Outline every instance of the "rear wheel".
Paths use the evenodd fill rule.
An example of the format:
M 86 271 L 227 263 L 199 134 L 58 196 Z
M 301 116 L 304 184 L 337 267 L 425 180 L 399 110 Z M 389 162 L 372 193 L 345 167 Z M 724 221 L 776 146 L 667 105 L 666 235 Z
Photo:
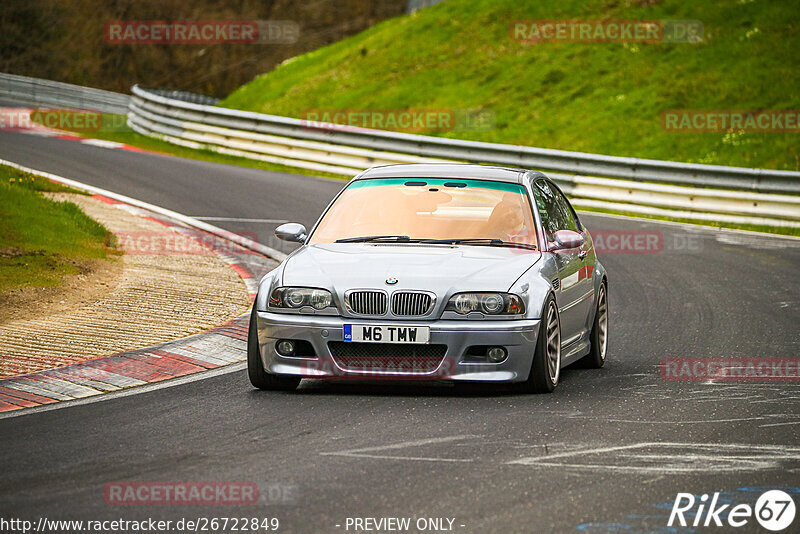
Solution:
M 594 322 L 590 335 L 590 353 L 583 359 L 586 365 L 593 368 L 601 368 L 604 364 L 606 359 L 608 339 L 608 315 L 607 288 L 605 282 L 602 282 L 598 291 L 597 306 Z
M 542 317 L 533 361 L 528 379 L 522 386 L 525 391 L 537 393 L 551 393 L 557 385 L 560 377 L 561 357 L 561 343 L 560 320 L 556 303 L 554 298 L 551 294 L 546 301 L 543 308 Z
M 249 324 L 247 357 L 248 369 L 248 374 L 251 384 L 255 387 L 264 390 L 294 390 L 299 384 L 302 378 L 290 376 L 281 376 L 267 373 L 264 369 L 260 355 L 258 340 L 257 325 L 257 312 L 254 304 Z

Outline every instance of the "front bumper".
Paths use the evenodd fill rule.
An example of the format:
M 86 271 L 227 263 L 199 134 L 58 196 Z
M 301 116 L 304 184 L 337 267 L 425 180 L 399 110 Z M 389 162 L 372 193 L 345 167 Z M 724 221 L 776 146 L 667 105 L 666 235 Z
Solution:
M 259 350 L 264 368 L 269 374 L 290 375 L 322 379 L 341 378 L 350 380 L 399 379 L 501 382 L 516 382 L 526 380 L 530 371 L 540 324 L 539 319 L 507 320 L 500 321 L 482 320 L 394 321 L 353 319 L 336 316 L 319 316 L 276 313 L 257 311 Z M 423 369 L 410 365 L 390 365 L 357 370 L 345 365 L 331 353 L 329 342 L 343 342 L 343 325 L 348 324 L 388 324 L 430 326 L 430 345 L 446 345 L 446 350 L 438 365 Z M 502 363 L 472 362 L 467 355 L 468 348 L 473 346 L 502 346 L 507 350 L 508 356 Z M 285 357 L 276 352 L 276 342 L 281 339 L 306 341 L 313 347 L 316 357 Z M 375 351 L 381 351 L 378 343 Z

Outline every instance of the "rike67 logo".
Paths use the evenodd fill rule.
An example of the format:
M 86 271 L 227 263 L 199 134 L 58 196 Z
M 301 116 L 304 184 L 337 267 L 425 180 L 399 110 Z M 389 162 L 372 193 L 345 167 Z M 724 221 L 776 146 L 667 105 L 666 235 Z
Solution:
M 769 490 L 760 495 L 754 506 L 747 504 L 734 504 L 730 502 L 723 502 L 720 498 L 720 493 L 716 492 L 711 496 L 704 494 L 698 497 L 689 493 L 678 493 L 672 507 L 668 523 L 669 527 L 677 526 L 686 527 L 742 527 L 751 522 L 753 518 L 765 529 L 776 532 L 785 530 L 793 523 L 796 512 L 796 505 L 791 496 L 782 490 Z

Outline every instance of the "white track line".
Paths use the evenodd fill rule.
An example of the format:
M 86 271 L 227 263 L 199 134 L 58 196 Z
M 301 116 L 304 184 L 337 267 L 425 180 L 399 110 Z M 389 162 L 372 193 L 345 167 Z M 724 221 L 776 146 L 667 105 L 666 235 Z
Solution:
M 422 446 L 432 444 L 437 444 L 468 439 L 480 438 L 482 436 L 470 435 L 458 435 L 446 437 L 423 439 L 385 445 L 331 452 L 323 452 L 319 455 L 326 456 L 337 456 L 355 458 L 366 458 L 391 460 L 412 461 L 453 462 L 472 462 L 472 459 L 429 457 L 396 456 L 376 454 L 370 454 L 377 452 L 396 450 Z
M 210 216 L 211 217 L 195 216 L 191 217 L 202 221 L 217 221 L 238 222 L 261 223 L 285 223 L 290 221 L 283 219 L 275 219 L 253 218 L 218 217 Z

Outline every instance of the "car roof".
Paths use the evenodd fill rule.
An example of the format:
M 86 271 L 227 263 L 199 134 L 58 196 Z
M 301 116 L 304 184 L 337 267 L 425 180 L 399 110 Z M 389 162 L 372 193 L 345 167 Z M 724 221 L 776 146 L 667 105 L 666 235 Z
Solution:
M 521 183 L 524 175 L 531 172 L 524 169 L 495 166 L 471 164 L 445 163 L 435 163 L 431 164 L 407 164 L 378 166 L 368 169 L 353 179 L 358 180 L 378 178 L 454 178 Z

